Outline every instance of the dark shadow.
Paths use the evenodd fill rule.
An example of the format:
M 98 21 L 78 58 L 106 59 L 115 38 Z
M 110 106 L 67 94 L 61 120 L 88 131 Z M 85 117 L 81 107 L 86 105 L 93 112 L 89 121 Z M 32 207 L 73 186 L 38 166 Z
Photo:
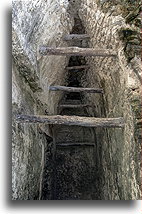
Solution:
M 85 28 L 80 18 L 79 19 L 78 13 L 75 18 L 74 16 L 74 26 L 73 26 L 71 34 L 84 34 L 85 32 Z

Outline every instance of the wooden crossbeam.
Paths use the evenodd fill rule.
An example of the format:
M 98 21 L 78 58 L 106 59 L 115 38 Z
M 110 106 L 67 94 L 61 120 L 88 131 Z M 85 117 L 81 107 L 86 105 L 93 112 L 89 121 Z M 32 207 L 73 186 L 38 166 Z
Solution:
M 59 86 L 49 86 L 49 90 L 52 91 L 59 91 L 74 92 L 81 92 L 96 93 L 103 93 L 103 89 L 99 88 L 85 88 L 73 87 Z
M 38 116 L 30 115 L 17 115 L 16 118 L 17 122 L 30 123 L 37 123 L 52 124 L 56 124 L 72 126 L 76 126 L 91 127 L 116 127 L 120 128 L 124 127 L 124 120 L 122 117 L 116 118 L 102 118 L 88 117 L 70 116 L 52 115 L 54 116 L 36 115 Z
M 69 66 L 65 68 L 68 70 L 76 70 L 85 69 L 89 68 L 89 65 L 82 65 L 78 66 Z
M 49 55 L 58 55 L 75 56 L 104 56 L 102 57 L 111 56 L 117 56 L 116 51 L 109 49 L 101 49 L 87 48 L 71 47 L 59 47 L 57 48 L 45 46 L 40 46 L 39 48 L 39 52 L 42 56 Z
M 66 35 L 63 39 L 66 41 L 74 40 L 78 40 L 89 39 L 90 37 L 86 34 L 68 34 L 70 35 Z
M 57 147 L 69 147 L 67 146 L 71 147 L 74 146 L 72 147 L 77 146 L 95 146 L 95 144 L 93 143 L 65 143 L 61 144 L 56 144 Z
M 91 105 L 87 104 L 78 104 L 74 105 L 68 104 L 62 104 L 58 106 L 61 108 L 80 108 L 89 107 Z

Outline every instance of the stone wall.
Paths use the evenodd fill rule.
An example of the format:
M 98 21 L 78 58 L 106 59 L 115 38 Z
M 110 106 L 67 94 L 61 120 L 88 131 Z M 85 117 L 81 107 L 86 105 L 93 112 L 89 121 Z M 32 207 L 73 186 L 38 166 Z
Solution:
M 13 80 L 12 84 L 13 92 L 13 96 L 12 100 L 13 104 L 13 115 L 18 114 L 56 114 L 58 101 L 60 100 L 60 93 L 49 92 L 48 87 L 55 84 L 59 85 L 65 82 L 64 68 L 69 60 L 64 57 L 40 57 L 38 53 L 40 45 L 44 44 L 50 46 L 65 46 L 62 37 L 70 31 L 73 20 L 67 12 L 68 5 L 67 1 L 59 1 L 53 0 L 49 1 L 39 0 L 33 1 L 13 1 L 13 10 L 12 14 L 13 18 L 12 22 L 13 58 L 13 69 L 12 74 Z M 48 126 L 40 126 L 28 124 L 26 125 L 17 124 L 13 118 L 13 129 L 12 160 L 13 170 L 12 191 L 13 193 L 12 198 L 15 200 L 19 200 L 38 199 L 41 179 L 42 167 L 44 164 L 44 146 L 46 142 L 46 138 L 45 133 L 51 135 L 52 134 Z
M 128 63 L 124 50 L 124 45 L 119 36 L 120 29 L 128 27 L 125 20 L 121 14 L 117 15 L 112 14 L 110 10 L 103 12 L 101 5 L 94 1 L 81 1 L 81 6 L 79 11 L 80 17 L 85 27 L 87 33 L 90 37 L 90 47 L 97 48 L 108 48 L 113 49 L 118 53 L 118 57 L 88 57 L 88 64 L 91 65 L 86 77 L 88 80 L 83 82 L 85 86 L 89 87 L 98 86 L 104 88 L 104 93 L 103 97 L 94 94 L 86 96 L 87 102 L 91 102 L 93 107 L 89 111 L 91 116 L 104 117 L 124 117 L 126 124 L 124 130 L 115 129 L 107 130 L 97 129 L 96 134 L 98 141 L 98 150 L 100 162 L 98 169 L 102 178 L 101 183 L 102 187 L 101 191 L 102 199 L 109 200 L 117 200 L 122 199 L 126 200 L 140 198 L 140 146 L 138 140 L 136 139 L 134 127 L 135 117 L 135 112 L 133 111 L 129 96 L 131 90 L 131 100 L 132 98 L 132 89 L 133 87 L 140 91 L 140 82 L 138 77 L 133 70 L 131 61 Z M 141 55 L 136 55 L 134 60 L 138 68 L 138 63 Z M 132 88 L 132 80 L 134 84 Z M 116 11 L 115 7 L 112 9 Z M 139 164 L 137 163 L 139 158 Z M 139 66 L 139 71 L 141 70 Z
M 12 199 L 17 200 L 22 200 L 37 199 L 39 192 L 39 186 L 41 169 L 42 161 L 42 145 L 44 141 L 44 136 L 39 134 L 38 126 L 33 125 L 29 125 L 17 124 L 13 117 L 12 132 Z M 25 81 L 19 74 L 19 72 L 15 65 L 13 65 L 12 77 L 13 79 L 13 102 L 12 107 L 13 115 L 22 113 L 29 114 L 34 114 L 37 110 L 37 103 L 33 92 Z
M 12 35 L 13 45 L 13 115 L 18 114 L 56 114 L 58 103 L 62 97 L 62 93 L 58 92 L 48 92 L 49 85 L 66 85 L 66 72 L 65 67 L 68 63 L 69 58 L 62 56 L 48 56 L 41 57 L 39 54 L 39 46 L 43 44 L 49 46 L 57 47 L 68 46 L 67 42 L 63 41 L 63 36 L 71 32 L 74 24 L 74 18 L 79 16 L 84 26 L 86 32 L 90 37 L 89 46 L 95 48 L 107 48 L 114 49 L 118 54 L 117 58 L 111 57 L 90 57 L 86 58 L 90 68 L 82 78 L 82 85 L 89 87 L 102 87 L 105 92 L 103 96 L 99 95 L 89 94 L 86 96 L 84 101 L 93 104 L 88 109 L 88 115 L 99 117 L 124 117 L 126 124 L 124 129 L 104 129 L 98 128 L 94 130 L 97 140 L 97 162 L 98 192 L 100 199 L 111 200 L 127 200 L 140 198 L 140 159 L 141 143 L 138 139 L 140 132 L 134 125 L 135 119 L 141 116 L 140 107 L 141 63 L 140 54 L 136 46 L 132 57 L 128 54 L 132 37 L 126 40 L 124 36 L 127 31 L 137 32 L 136 35 L 139 39 L 139 27 L 132 21 L 128 22 L 120 8 L 124 5 L 120 2 L 113 5 L 114 1 L 107 1 L 79 0 L 75 1 L 59 0 L 34 0 L 29 1 L 13 1 L 13 21 L 12 25 L 13 29 Z M 52 131 L 49 126 L 25 125 L 17 124 L 13 118 L 13 136 L 12 155 L 13 179 L 12 183 L 13 199 L 27 200 L 32 199 L 39 199 L 41 184 L 44 161 L 45 150 L 48 150 L 46 134 L 52 135 Z

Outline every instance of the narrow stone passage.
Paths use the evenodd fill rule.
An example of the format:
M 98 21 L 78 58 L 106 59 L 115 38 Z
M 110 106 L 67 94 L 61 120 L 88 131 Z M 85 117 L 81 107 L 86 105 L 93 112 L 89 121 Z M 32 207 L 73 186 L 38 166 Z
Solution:
M 95 157 L 96 159 L 95 151 L 96 153 L 95 146 L 95 139 L 93 129 L 89 128 L 77 126 L 69 127 L 71 126 L 66 126 L 54 125 L 53 130 L 54 135 L 53 136 L 56 143 L 56 155 L 55 159 L 56 167 L 56 174 L 55 172 L 56 180 L 56 194 L 54 199 L 61 200 L 70 200 L 75 199 L 73 200 L 87 199 L 85 200 L 97 199 L 95 193 L 96 193 L 95 188 L 95 174 L 96 162 Z M 61 103 L 63 105 L 81 105 L 83 100 L 83 95 L 79 93 L 75 93 L 71 92 L 72 93 L 67 93 Z M 66 108 L 61 108 L 59 113 L 62 115 L 69 115 L 88 116 L 86 109 L 86 107 L 82 108 L 72 108 L 64 107 Z M 82 71 L 75 70 L 69 72 L 68 81 L 68 86 L 75 87 L 79 87 L 81 83 L 80 84 L 79 76 Z M 72 60 L 79 61 L 77 57 L 70 60 L 69 66 L 72 66 Z
M 50 124 L 53 139 L 47 139 L 47 145 L 45 146 L 44 165 L 42 171 L 42 181 L 40 187 L 40 200 L 46 200 L 50 199 L 55 200 L 97 200 L 101 199 L 101 180 L 102 178 L 101 171 L 98 164 L 101 158 L 99 152 L 95 128 L 87 127 L 87 122 L 82 121 L 71 126 L 72 122 L 72 117 L 69 116 L 87 117 L 90 118 L 88 106 L 93 107 L 89 103 L 85 103 L 85 97 L 86 93 L 99 93 L 99 96 L 104 93 L 102 88 L 95 88 L 95 83 L 93 88 L 87 87 L 84 88 L 84 81 L 87 81 L 86 76 L 87 66 L 85 56 L 102 56 L 106 55 L 110 57 L 115 55 L 111 50 L 97 50 L 88 47 L 87 41 L 84 44 L 84 40 L 88 39 L 88 37 L 84 36 L 85 30 L 79 18 L 75 20 L 75 26 L 73 29 L 72 34 L 68 35 L 69 40 L 71 43 L 68 48 L 52 48 L 44 46 L 39 49 L 40 55 L 62 55 L 71 56 L 68 64 L 66 67 L 66 81 L 65 85 L 53 85 L 49 86 L 49 91 L 54 91 L 50 94 L 62 91 L 62 97 L 59 102 L 57 115 L 47 117 L 47 119 L 42 116 L 33 117 L 32 122 L 46 122 Z M 64 125 L 63 121 L 59 121 L 59 115 L 64 116 L 64 123 L 66 119 L 65 115 L 70 117 L 70 121 Z M 17 118 L 25 119 L 28 123 L 28 118 L 20 116 Z M 98 117 L 94 113 L 94 118 Z M 91 126 L 94 127 L 99 127 L 99 123 L 97 126 Z M 116 118 L 107 118 L 113 120 Z M 114 127 L 118 127 L 115 123 Z M 84 122 L 84 127 L 81 125 Z M 100 125 L 103 129 L 103 124 Z M 78 34 L 78 36 L 73 36 Z M 54 121 L 52 120 L 54 116 Z M 81 49 L 82 47 L 86 48 Z
M 54 176 L 56 176 L 55 181 L 54 188 L 54 199 L 59 200 L 87 200 L 98 199 L 97 193 L 97 189 L 95 185 L 96 160 L 95 133 L 92 128 L 83 127 L 77 126 L 67 126 L 53 125 L 53 139 L 55 143 L 56 147 L 55 162 L 56 167 L 55 171 Z M 67 107 L 67 105 L 79 106 L 84 104 L 84 92 L 64 92 L 63 97 L 60 103 L 62 107 L 58 109 L 58 114 L 63 115 L 67 115 L 88 116 L 86 107 L 77 107 L 75 108 Z M 74 69 L 68 70 L 67 80 L 67 87 L 83 87 L 81 81 L 85 74 L 85 70 L 88 67 L 79 69 L 78 67 Z M 71 56 L 67 67 L 69 68 L 75 66 L 83 66 L 86 65 L 85 57 L 79 56 Z M 77 33 L 83 35 L 85 31 L 80 19 L 75 18 L 75 23 L 73 29 L 71 33 L 73 34 Z M 87 40 L 75 40 L 72 42 L 72 46 L 82 47 L 82 42 Z
M 81 0 L 57 0 L 45 1 L 41 0 L 19 1 L 14 0 L 12 6 L 12 90 L 12 200 L 93 200 L 139 200 L 141 196 L 141 96 L 141 53 L 138 49 L 141 43 L 141 32 L 140 25 L 141 7 L 138 0 L 131 2 L 127 0 L 123 1 Z

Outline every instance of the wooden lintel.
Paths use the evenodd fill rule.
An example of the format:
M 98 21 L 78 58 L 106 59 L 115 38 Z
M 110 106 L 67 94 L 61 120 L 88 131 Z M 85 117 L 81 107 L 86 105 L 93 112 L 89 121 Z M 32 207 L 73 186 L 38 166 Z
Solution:
M 89 39 L 90 37 L 86 34 L 70 34 L 66 35 L 63 39 L 66 41 L 75 40 L 80 40 Z
M 68 104 L 61 104 L 60 103 L 59 108 L 80 108 L 89 107 L 91 105 L 87 104 L 78 104 L 74 105 Z
M 116 51 L 109 49 L 101 49 L 87 48 L 71 47 L 59 47 L 57 48 L 45 46 L 40 46 L 39 48 L 39 52 L 42 56 L 49 55 L 57 55 L 74 56 L 97 56 L 108 57 L 113 56 L 113 57 L 117 55 L 116 52 Z
M 59 86 L 49 86 L 49 90 L 52 91 L 59 91 L 74 92 L 81 92 L 96 93 L 103 93 L 103 89 L 99 88 L 85 88 L 73 87 Z
M 65 68 L 68 70 L 76 70 L 85 69 L 89 68 L 89 65 L 82 65 L 78 66 L 69 66 Z
M 101 118 L 89 117 L 71 116 L 67 116 L 55 115 L 51 116 L 39 115 L 36 116 L 32 115 L 17 115 L 16 118 L 17 122 L 30 123 L 36 123 L 51 124 L 62 125 L 75 126 L 92 127 L 109 127 L 107 128 L 116 127 L 120 128 L 124 127 L 124 120 L 122 117 L 116 118 Z
M 93 143 L 61 143 L 63 144 L 59 143 L 61 144 L 56 144 L 57 147 L 69 147 L 67 146 L 71 147 L 74 146 L 72 147 L 77 146 L 95 146 L 95 144 Z

